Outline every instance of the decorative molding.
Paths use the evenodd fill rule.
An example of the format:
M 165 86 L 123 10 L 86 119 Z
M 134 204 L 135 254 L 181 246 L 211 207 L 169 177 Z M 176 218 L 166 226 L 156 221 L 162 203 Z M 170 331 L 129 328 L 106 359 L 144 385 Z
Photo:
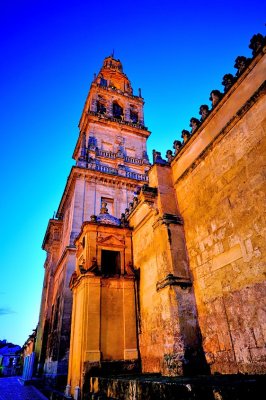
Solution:
M 150 132 L 147 127 L 140 123 L 135 123 L 114 117 L 110 115 L 102 114 L 96 111 L 90 111 L 92 110 L 88 111 L 87 110 L 87 115 L 92 116 L 98 118 L 99 122 L 101 120 L 103 120 L 107 122 L 112 122 L 117 123 L 121 125 L 125 125 L 135 129 L 147 131 L 149 134 Z
M 186 146 L 188 142 L 191 142 L 197 138 L 200 134 L 223 105 L 231 95 L 234 91 L 235 92 L 240 85 L 246 77 L 253 69 L 263 57 L 266 52 L 266 47 L 265 45 L 261 52 L 253 59 L 251 63 L 239 77 L 234 77 L 235 81 L 228 91 L 225 92 L 222 99 L 219 101 L 215 107 L 211 109 L 208 115 L 197 130 L 197 133 L 190 136 L 189 138 L 179 151 L 175 153 L 174 159 L 179 159 L 186 150 Z
M 115 247 L 125 247 L 125 242 L 124 238 L 118 238 L 117 236 L 111 235 L 103 236 L 103 235 L 97 237 L 97 244 L 100 245 Z
M 192 286 L 192 285 L 191 281 L 187 278 L 174 276 L 173 274 L 168 274 L 165 278 L 161 280 L 156 283 L 156 290 L 159 291 L 164 288 L 168 286 L 179 286 L 183 289 L 185 289 Z
M 92 182 L 97 185 L 97 183 L 106 184 L 110 186 L 121 188 L 121 185 L 125 187 L 129 190 L 134 191 L 140 185 L 140 181 L 129 177 L 124 177 L 120 175 L 115 175 L 113 176 L 99 171 L 73 166 L 70 173 L 62 196 L 60 202 L 56 215 L 57 217 L 64 213 L 62 212 L 64 208 L 65 203 L 69 196 L 69 194 L 74 186 L 75 182 L 77 178 L 82 177 L 87 181 Z
M 191 165 L 181 174 L 175 182 L 175 185 L 188 174 L 195 169 L 200 162 L 204 159 L 213 148 L 237 123 L 249 110 L 258 100 L 260 98 L 266 94 L 266 80 L 256 91 L 246 102 L 236 113 L 228 122 L 224 127 L 210 143 L 206 147 L 195 159 Z
M 55 275 L 58 269 L 64 260 L 67 256 L 68 254 L 72 253 L 76 253 L 76 247 L 74 246 L 66 246 L 63 251 L 57 263 L 55 268 L 54 275 Z
M 167 226 L 171 224 L 179 225 L 183 225 L 184 223 L 182 217 L 179 215 L 165 213 L 163 216 L 160 216 L 153 225 L 153 229 L 155 229 L 163 224 L 167 225 Z

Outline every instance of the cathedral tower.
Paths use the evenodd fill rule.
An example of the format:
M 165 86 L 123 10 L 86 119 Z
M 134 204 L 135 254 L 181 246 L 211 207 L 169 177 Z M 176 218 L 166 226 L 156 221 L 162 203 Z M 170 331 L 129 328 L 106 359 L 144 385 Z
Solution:
M 73 154 L 76 164 L 71 170 L 55 218 L 49 220 L 43 243 L 43 249 L 47 251 L 47 257 L 45 263 L 45 273 L 37 338 L 36 348 L 39 372 L 43 373 L 53 381 L 64 384 L 67 372 L 71 322 L 72 296 L 69 286 L 70 277 L 75 269 L 75 260 L 76 250 L 74 242 L 80 231 L 83 223 L 90 220 L 91 215 L 99 215 L 103 202 L 112 216 L 118 219 L 134 196 L 134 192 L 148 180 L 147 173 L 150 166 L 146 149 L 146 141 L 150 134 L 144 124 L 143 109 L 144 101 L 139 90 L 138 96 L 134 96 L 130 81 L 124 73 L 121 62 L 110 56 L 105 59 L 99 74 L 94 78 L 86 100 L 79 124 L 80 133 Z

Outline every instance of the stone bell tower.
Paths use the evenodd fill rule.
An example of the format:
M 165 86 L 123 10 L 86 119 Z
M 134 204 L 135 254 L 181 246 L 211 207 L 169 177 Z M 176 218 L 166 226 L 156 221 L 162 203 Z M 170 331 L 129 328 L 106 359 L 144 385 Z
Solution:
M 146 140 L 150 133 L 144 125 L 143 108 L 144 102 L 139 88 L 139 96 L 134 96 L 130 81 L 124 73 L 121 62 L 110 57 L 107 57 L 98 75 L 94 79 L 89 92 L 79 124 L 80 130 L 80 135 L 73 154 L 78 166 L 87 168 L 101 172 L 106 172 L 112 175 L 118 175 L 143 181 L 147 180 L 146 173 L 149 168 L 149 163 L 146 148 Z M 116 208 L 107 201 L 109 207 L 116 217 L 122 209 L 117 206 Z M 100 203 L 99 203 L 95 210 L 99 211 Z
M 39 373 L 44 375 L 58 385 L 65 385 L 67 373 L 69 352 L 72 305 L 72 296 L 69 286 L 70 278 L 75 269 L 75 263 L 76 251 L 75 240 L 80 233 L 82 224 L 91 220 L 91 216 L 99 215 L 104 202 L 110 214 L 114 218 L 119 219 L 127 206 L 133 199 L 135 191 L 148 180 L 147 172 L 150 167 L 146 149 L 146 141 L 150 134 L 144 124 L 143 109 L 144 101 L 139 90 L 138 96 L 134 95 L 130 81 L 124 73 L 121 62 L 110 56 L 105 59 L 99 74 L 95 76 L 85 103 L 79 124 L 79 136 L 73 154 L 76 164 L 71 170 L 55 218 L 49 220 L 42 248 L 48 252 L 44 267 L 45 273 L 37 338 L 36 349 Z

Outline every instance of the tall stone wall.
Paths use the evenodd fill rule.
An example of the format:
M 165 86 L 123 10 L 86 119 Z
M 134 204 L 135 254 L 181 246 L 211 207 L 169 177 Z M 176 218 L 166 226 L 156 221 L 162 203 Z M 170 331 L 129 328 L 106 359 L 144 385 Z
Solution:
M 265 98 L 261 92 L 255 96 L 252 101 L 242 106 L 242 111 L 236 116 L 237 120 L 230 123 L 205 150 L 200 154 L 183 174 L 176 171 L 182 169 L 182 155 L 177 163 L 173 164 L 173 175 L 175 179 L 175 186 L 180 212 L 184 220 L 185 236 L 193 279 L 200 326 L 203 339 L 203 347 L 212 372 L 229 373 L 266 373 L 266 351 L 265 347 L 266 331 L 265 296 L 266 286 L 265 282 L 266 234 L 265 224 L 266 186 L 265 177 L 266 129 L 266 105 Z M 195 141 L 187 151 L 192 154 Z M 240 93 L 237 101 L 241 101 Z M 247 90 L 253 90 L 250 85 Z
M 205 372 L 205 366 L 202 360 L 200 337 L 197 322 L 197 315 L 193 290 L 188 269 L 188 263 L 182 221 L 178 213 L 174 191 L 171 178 L 171 171 L 169 167 L 156 165 L 149 171 L 149 180 L 152 187 L 143 187 L 138 199 L 138 203 L 131 213 L 129 219 L 130 225 L 133 229 L 133 243 L 134 265 L 139 272 L 139 348 L 143 373 L 160 373 L 167 376 L 172 376 Z

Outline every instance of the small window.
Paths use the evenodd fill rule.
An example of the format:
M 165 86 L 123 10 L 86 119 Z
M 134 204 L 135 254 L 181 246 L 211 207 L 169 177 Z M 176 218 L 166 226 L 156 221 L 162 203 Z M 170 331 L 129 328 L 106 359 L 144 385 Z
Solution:
M 120 275 L 121 271 L 121 269 L 120 252 L 118 251 L 102 250 L 101 255 L 101 264 L 102 274 L 108 276 L 116 275 Z
M 103 78 L 101 78 L 100 81 L 100 86 L 105 87 L 107 87 L 107 80 Z
M 106 108 L 103 103 L 102 103 L 98 101 L 97 102 L 97 113 L 104 114 L 106 113 Z
M 114 102 L 113 105 L 113 117 L 117 119 L 122 119 L 123 117 L 123 109 L 118 103 Z

